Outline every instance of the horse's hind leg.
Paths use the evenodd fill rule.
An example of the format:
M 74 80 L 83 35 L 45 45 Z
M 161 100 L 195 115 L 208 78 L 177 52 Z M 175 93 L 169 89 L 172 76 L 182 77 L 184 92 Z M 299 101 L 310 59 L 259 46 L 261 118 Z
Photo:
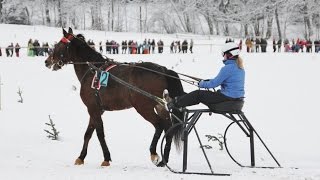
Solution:
M 166 142 L 164 150 L 163 158 L 161 162 L 158 162 L 160 163 L 156 166 L 162 167 L 166 165 L 165 164 L 169 162 L 169 155 L 171 150 L 171 146 L 173 137 L 172 131 L 171 133 L 167 134 L 165 138 L 166 138 Z M 166 133 L 167 131 L 170 127 L 170 125 L 166 125 L 165 130 Z
M 163 128 L 160 123 L 155 123 L 157 124 L 153 124 L 155 128 L 155 132 L 149 149 L 151 154 L 151 160 L 156 166 L 159 162 L 159 157 L 156 151 L 157 144 L 160 138 L 161 134 L 163 130 Z
M 158 141 L 159 141 L 161 134 L 164 128 L 161 122 L 161 118 L 155 113 L 152 106 L 148 106 L 146 107 L 139 105 L 134 106 L 134 107 L 139 114 L 146 120 L 150 122 L 155 128 L 155 132 L 149 149 L 150 151 L 150 157 L 152 162 L 157 165 L 159 160 L 159 157 L 156 151 Z
M 93 123 L 92 124 L 92 119 L 90 118 L 88 126 L 84 136 L 84 143 L 79 157 L 76 159 L 75 164 L 76 165 L 80 165 L 84 164 L 84 160 L 87 154 L 87 150 L 89 142 L 95 129 Z

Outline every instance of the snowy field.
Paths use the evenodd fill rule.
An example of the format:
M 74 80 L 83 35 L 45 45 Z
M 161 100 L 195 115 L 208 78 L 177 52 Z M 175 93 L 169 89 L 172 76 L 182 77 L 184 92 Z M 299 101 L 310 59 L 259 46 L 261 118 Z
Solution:
M 80 152 L 89 117 L 79 95 L 80 84 L 75 75 L 73 67 L 69 65 L 57 72 L 53 72 L 45 67 L 44 63 L 45 57 L 26 57 L 26 50 L 22 49 L 22 58 L 12 58 L 0 57 L 1 95 L 0 126 L 0 180 L 11 180 L 29 179 L 38 180 L 54 180 L 58 179 L 73 180 L 127 179 L 152 179 L 156 180 L 165 179 L 214 179 L 267 180 L 271 179 L 288 180 L 294 179 L 313 180 L 320 179 L 320 145 L 319 118 L 317 114 L 320 100 L 320 87 L 319 80 L 320 54 L 292 53 L 280 53 L 252 54 L 242 53 L 246 70 L 246 94 L 245 105 L 243 109 L 247 117 L 271 150 L 283 168 L 271 169 L 239 168 L 227 155 L 224 149 L 222 152 L 216 142 L 207 142 L 206 134 L 217 136 L 222 133 L 230 121 L 221 115 L 213 114 L 212 116 L 204 115 L 197 124 L 197 129 L 204 144 L 213 146 L 213 148 L 206 150 L 215 172 L 220 173 L 232 173 L 231 177 L 220 177 L 172 174 L 168 169 L 155 167 L 150 160 L 149 147 L 154 131 L 153 127 L 141 117 L 132 109 L 104 113 L 103 117 L 107 142 L 110 150 L 112 159 L 111 166 L 106 168 L 99 167 L 103 157 L 99 143 L 94 133 L 89 145 L 88 154 L 82 167 L 72 165 Z M 222 64 L 218 45 L 211 49 L 207 46 L 194 46 L 195 54 L 169 54 L 167 47 L 164 54 L 144 55 L 113 55 L 108 57 L 125 62 L 150 61 L 158 63 L 181 73 L 187 74 L 205 79 L 215 76 Z M 61 29 L 42 27 L 35 27 L 4 25 L 0 25 L 0 35 L 2 51 L 4 46 L 11 42 L 26 43 L 30 37 L 49 42 L 59 41 L 62 36 Z M 98 32 L 94 31 L 75 31 L 75 33 L 82 33 L 88 38 L 92 39 L 96 42 L 107 38 L 116 40 L 153 38 L 162 39 L 168 44 L 177 37 L 170 35 Z M 228 141 L 232 152 L 239 161 L 248 165 L 249 161 L 248 141 L 238 128 L 232 127 Z M 188 170 L 192 171 L 209 172 L 194 133 L 191 132 L 189 144 L 189 159 Z M 258 166 L 277 166 L 261 145 L 256 140 L 256 161 Z M 44 129 L 50 129 L 44 124 L 49 122 L 49 114 L 60 133 L 60 141 L 53 141 L 47 138 Z M 181 156 L 173 146 L 169 164 L 177 170 L 181 170 Z M 222 43 L 226 38 L 218 38 L 214 40 L 198 40 L 194 37 L 194 43 Z M 196 89 L 192 86 L 183 84 L 186 92 Z M 24 103 L 17 102 L 20 98 L 17 93 L 20 87 Z M 200 105 L 192 108 L 205 108 Z

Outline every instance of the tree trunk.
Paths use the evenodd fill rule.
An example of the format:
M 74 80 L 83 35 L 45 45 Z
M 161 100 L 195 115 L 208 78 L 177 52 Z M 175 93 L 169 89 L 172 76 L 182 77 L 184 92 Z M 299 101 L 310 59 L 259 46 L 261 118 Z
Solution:
M 225 36 L 229 36 L 230 34 L 229 29 L 229 25 L 226 21 L 224 24 L 224 34 Z
M 245 37 L 249 37 L 248 24 L 245 24 L 244 27 Z
M 51 25 L 51 21 L 49 13 L 49 0 L 45 0 L 45 15 L 46 25 L 49 26 Z
M 58 8 L 57 6 L 58 10 L 58 20 L 56 25 L 59 27 L 63 27 L 62 24 L 62 12 L 61 7 L 62 9 L 61 4 L 61 0 L 57 0 L 58 5 L 57 3 Z
M 213 33 L 213 22 L 210 16 L 208 10 L 205 15 L 204 14 L 205 19 L 207 22 L 209 30 L 210 35 L 213 35 L 214 31 Z
M 94 7 L 92 7 L 90 8 L 91 20 L 91 28 L 95 29 L 95 23 L 96 25 L 95 18 Z
M 30 15 L 29 11 L 27 7 L 24 8 L 24 9 L 26 13 L 27 17 L 27 24 L 30 25 L 31 23 L 30 19 Z
M 215 25 L 216 31 L 216 35 L 218 35 L 219 37 L 220 33 L 219 22 L 214 19 L 213 20 Z
M 107 30 L 110 31 L 110 26 L 111 28 L 110 23 L 111 25 L 110 21 L 111 17 L 110 13 L 111 15 L 110 11 L 110 7 L 108 10 L 107 18 L 108 16 L 107 21 L 108 21 Z
M 170 0 L 171 3 L 173 7 L 174 8 L 179 20 L 184 31 L 187 32 L 187 29 L 185 24 L 184 23 L 184 22 L 181 17 L 178 10 L 175 5 L 173 1 L 174 0 Z
M 304 17 L 305 29 L 306 35 L 305 33 L 305 38 L 308 39 L 313 35 L 313 30 L 312 30 L 310 18 L 308 14 L 308 5 L 306 1 L 307 0 L 304 0 L 305 4 L 303 9 Z
M 111 0 L 111 31 L 114 31 L 114 0 Z
M 272 33 L 273 19 L 273 13 L 270 13 L 267 18 L 267 26 L 266 39 L 269 39 L 271 37 Z
M 259 21 L 256 17 L 254 24 L 254 28 L 255 36 L 260 36 L 260 26 Z
M 139 10 L 139 31 L 142 32 L 142 8 L 140 5 Z
M 187 32 L 190 33 L 192 32 L 192 30 L 189 14 L 188 13 L 184 13 L 184 18 Z
M 2 14 L 3 2 L 5 0 L 0 0 L 0 22 L 3 22 L 2 18 Z
M 275 11 L 275 16 L 277 27 L 279 39 L 282 39 L 281 27 L 280 24 L 278 12 L 278 8 L 276 8 Z

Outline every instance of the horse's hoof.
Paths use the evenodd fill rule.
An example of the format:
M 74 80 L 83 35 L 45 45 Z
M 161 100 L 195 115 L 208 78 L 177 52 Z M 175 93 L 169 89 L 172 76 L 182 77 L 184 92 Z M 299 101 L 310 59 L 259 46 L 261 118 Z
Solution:
M 155 155 L 151 155 L 151 160 L 153 164 L 158 165 L 160 157 L 159 159 L 159 157 L 156 153 Z
M 109 161 L 103 161 L 101 164 L 101 166 L 105 167 L 110 166 L 110 165 Z
M 165 165 L 166 164 L 162 161 L 158 163 L 157 166 L 158 167 L 164 167 Z
M 75 165 L 83 165 L 84 163 L 84 161 L 79 158 L 77 158 L 75 162 Z

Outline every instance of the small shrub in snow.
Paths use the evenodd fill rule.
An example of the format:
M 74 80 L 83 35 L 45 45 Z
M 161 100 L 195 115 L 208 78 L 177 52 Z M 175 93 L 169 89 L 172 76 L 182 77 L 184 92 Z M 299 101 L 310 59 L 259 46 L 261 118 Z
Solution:
M 58 140 L 58 137 L 59 133 L 55 127 L 55 125 L 52 120 L 49 114 L 49 123 L 45 123 L 46 125 L 51 127 L 51 131 L 45 129 L 44 131 L 49 134 L 48 135 L 47 137 L 50 139 L 54 140 Z

